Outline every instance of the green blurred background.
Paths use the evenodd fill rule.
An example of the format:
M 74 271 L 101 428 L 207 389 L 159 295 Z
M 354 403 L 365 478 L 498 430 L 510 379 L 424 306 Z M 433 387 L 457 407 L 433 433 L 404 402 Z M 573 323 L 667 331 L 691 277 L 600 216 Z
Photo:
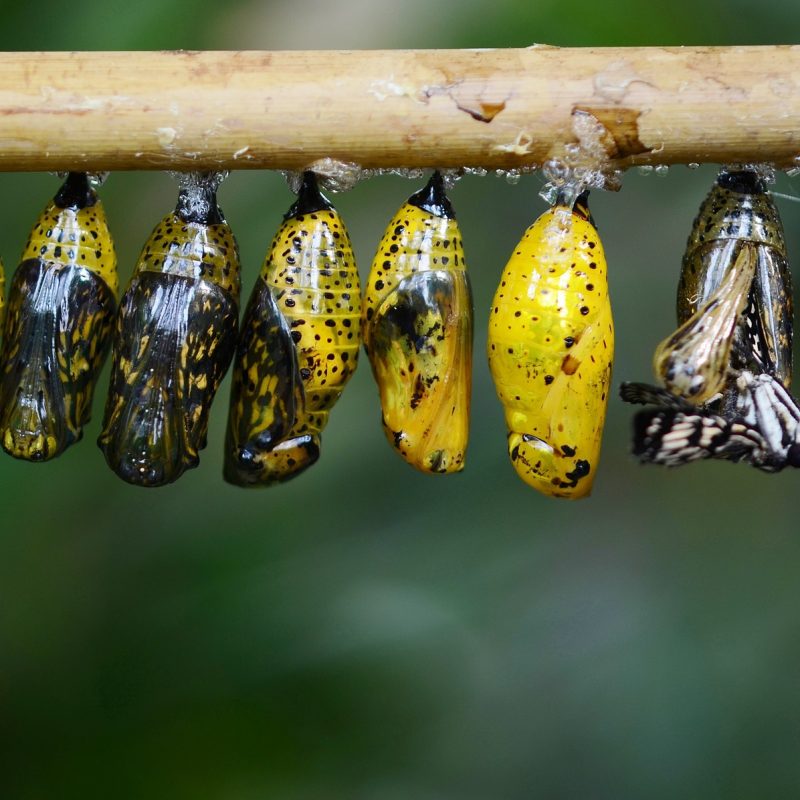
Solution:
M 472 436 L 466 472 L 442 479 L 417 475 L 390 450 L 381 433 L 376 393 L 366 359 L 333 414 L 320 464 L 295 482 L 268 491 L 238 491 L 221 480 L 221 451 L 229 386 L 221 388 L 201 466 L 167 489 L 146 491 L 128 487 L 107 470 L 95 443 L 99 421 L 96 417 L 82 442 L 54 463 L 35 466 L 0 457 L 0 794 L 2 800 L 81 798 L 218 798 L 226 800 L 485 800 L 526 798 L 784 798 L 797 796 L 800 779 L 800 494 L 797 473 L 766 476 L 744 466 L 708 462 L 672 472 L 638 466 L 628 454 L 631 411 L 612 395 L 601 467 L 592 499 L 574 504 L 543 498 L 519 481 L 507 460 L 503 422 L 484 358 L 486 315 L 499 272 L 522 230 L 544 209 L 536 175 L 512 186 L 494 177 L 466 177 L 452 190 L 474 283 L 477 320 Z M 69 4 L 45 0 L 34 4 L 0 2 L 2 49 L 359 48 L 555 45 L 777 43 L 797 34 L 800 12 L 794 0 L 680 0 L 667 4 L 495 0 L 325 1 L 110 0 Z M 673 298 L 684 240 L 716 169 L 673 167 L 666 178 L 628 174 L 620 194 L 594 193 L 593 208 L 607 251 L 618 339 L 614 381 L 649 378 L 651 349 L 673 326 Z M 279 175 L 237 172 L 221 187 L 220 200 L 241 244 L 248 294 L 276 225 L 292 198 Z M 103 191 L 125 281 L 152 226 L 175 202 L 175 185 L 165 174 L 113 174 Z M 335 199 L 349 227 L 364 277 L 384 225 L 415 184 L 400 178 L 377 178 Z M 0 251 L 10 274 L 33 221 L 59 183 L 49 175 L 4 175 L 0 192 Z M 800 257 L 800 205 L 780 200 L 791 254 Z M 799 186 L 782 176 L 775 189 L 797 195 Z

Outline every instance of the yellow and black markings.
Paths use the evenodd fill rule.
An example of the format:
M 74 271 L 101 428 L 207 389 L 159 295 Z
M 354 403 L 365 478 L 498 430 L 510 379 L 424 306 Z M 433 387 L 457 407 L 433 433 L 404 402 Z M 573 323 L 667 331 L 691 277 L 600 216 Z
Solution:
M 314 172 L 304 173 L 298 197 L 275 236 L 246 309 L 234 369 L 225 458 L 225 480 L 241 486 L 268 485 L 295 477 L 318 460 L 320 452 L 320 436 L 331 410 L 356 369 L 360 339 L 361 288 L 350 239 L 341 217 L 319 190 Z
M 82 436 L 82 428 L 89 421 L 95 385 L 110 344 L 118 287 L 115 251 L 102 205 L 84 173 L 72 172 L 34 225 L 12 280 L 4 328 L 0 385 L 0 444 L 11 456 L 32 461 L 43 461 L 57 456 Z
M 102 430 L 98 442 L 110 467 L 124 480 L 141 486 L 160 486 L 171 482 L 199 463 L 199 451 L 205 447 L 209 412 L 215 393 L 228 368 L 236 346 L 239 293 L 239 257 L 237 243 L 218 206 L 214 187 L 202 183 L 182 188 L 177 207 L 158 224 L 145 245 L 121 303 L 116 326 L 111 377 Z
M 560 202 L 540 216 L 526 231 L 506 266 L 490 312 L 488 348 L 489 363 L 508 426 L 508 450 L 515 469 L 525 482 L 547 495 L 579 499 L 590 493 L 598 462 L 613 359 L 614 335 L 603 248 L 589 212 L 586 192 L 571 207 Z
M 390 443 L 409 464 L 426 473 L 449 473 L 463 470 L 468 439 L 472 366 L 473 307 L 460 230 L 445 192 L 441 174 L 436 171 L 425 188 L 411 196 L 391 220 L 377 249 L 366 288 L 362 326 L 365 346 L 379 390 L 384 431 Z

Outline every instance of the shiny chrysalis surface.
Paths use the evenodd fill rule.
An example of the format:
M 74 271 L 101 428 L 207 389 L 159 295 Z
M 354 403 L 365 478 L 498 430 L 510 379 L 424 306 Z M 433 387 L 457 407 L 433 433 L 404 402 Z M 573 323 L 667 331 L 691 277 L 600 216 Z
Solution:
M 328 421 L 329 413 L 357 367 L 361 302 L 360 283 L 349 237 L 341 217 L 319 190 L 314 172 L 304 172 L 296 203 L 289 210 L 273 240 L 245 312 L 235 363 L 229 415 L 224 476 L 227 481 L 242 486 L 265 486 L 295 477 L 317 461 L 320 453 L 320 435 Z
M 528 228 L 506 266 L 490 312 L 488 347 L 489 364 L 508 426 L 508 451 L 517 473 L 527 483 L 547 495 L 576 499 L 589 495 L 598 463 L 612 367 L 614 336 L 603 248 L 583 193 L 572 207 L 557 202 Z
M 365 347 L 380 394 L 383 427 L 389 442 L 409 464 L 426 473 L 448 473 L 462 470 L 468 441 L 472 362 L 473 316 L 472 298 L 458 224 L 444 189 L 441 173 L 436 172 L 424 188 L 410 197 L 391 220 L 380 243 L 373 262 L 366 291 L 362 330 Z
M 210 407 L 218 387 L 230 363 L 236 344 L 239 291 L 239 259 L 237 243 L 216 202 L 216 182 L 211 176 L 197 174 L 184 176 L 177 207 L 157 225 L 144 247 L 121 303 L 115 331 L 112 372 L 102 431 L 98 441 L 112 470 L 124 480 L 143 486 L 159 486 L 176 480 L 185 470 L 197 466 L 201 449 L 205 447 Z
M 748 305 L 757 259 L 757 249 L 747 243 L 739 251 L 735 261 L 705 304 L 673 333 L 658 345 L 654 357 L 654 371 L 669 391 L 696 404 L 704 403 L 723 390 L 728 379 L 734 336 L 742 314 Z
M 34 225 L 24 249 L 20 263 L 12 279 L 3 337 L 0 389 L 0 444 L 11 456 L 32 461 L 52 459 L 82 437 L 82 427 L 89 421 L 95 385 L 110 344 L 118 287 L 115 251 L 102 206 L 85 173 L 69 173 L 62 187 Z
M 791 384 L 793 317 L 791 275 L 787 260 L 782 224 L 776 206 L 767 192 L 763 179 L 753 170 L 726 169 L 722 171 L 700 209 L 687 243 L 678 290 L 677 313 L 679 324 L 683 324 L 717 292 L 737 263 L 737 258 L 744 247 L 754 251 L 755 271 L 744 320 L 736 327 L 731 365 L 736 370 L 766 371 L 788 388 Z

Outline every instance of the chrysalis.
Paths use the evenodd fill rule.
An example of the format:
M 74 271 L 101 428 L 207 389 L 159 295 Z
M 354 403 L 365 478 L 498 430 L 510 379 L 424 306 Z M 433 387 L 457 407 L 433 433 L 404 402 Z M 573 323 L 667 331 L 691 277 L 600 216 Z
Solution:
M 514 467 L 523 480 L 546 495 L 577 499 L 590 494 L 599 456 L 613 356 L 614 336 L 603 249 L 587 205 L 588 192 L 581 194 L 572 207 L 560 200 L 528 228 L 505 268 L 490 313 L 488 348 L 489 364 L 508 425 L 508 449 Z
M 56 456 L 82 437 L 82 427 L 89 421 L 94 388 L 110 344 L 118 286 L 115 251 L 102 206 L 85 173 L 72 172 L 34 225 L 12 280 L 3 339 L 0 390 L 0 444 L 13 457 L 39 462 Z
M 780 217 L 762 179 L 756 171 L 749 169 L 723 169 L 700 209 L 687 243 L 678 290 L 677 303 L 678 323 L 683 324 L 717 292 L 737 263 L 737 258 L 744 247 L 754 251 L 755 272 L 744 322 L 737 326 L 731 356 L 731 366 L 734 370 L 767 371 L 788 388 L 791 384 L 793 315 L 791 278 Z
M 634 426 L 634 452 L 642 462 L 676 466 L 704 458 L 745 461 L 767 472 L 800 465 L 800 409 L 787 391 L 792 373 L 792 307 L 791 282 L 780 219 L 762 179 L 754 168 L 724 168 L 701 208 L 687 244 L 678 290 L 678 330 L 658 347 L 654 360 L 655 370 L 669 392 L 642 384 L 622 384 L 623 400 L 657 406 L 637 413 Z
M 426 186 L 410 197 L 390 222 L 378 247 L 366 290 L 362 327 L 364 343 L 380 393 L 383 427 L 389 442 L 409 464 L 426 473 L 448 473 L 463 470 L 469 430 L 473 320 L 472 298 L 463 251 L 460 231 L 439 172 L 435 172 Z
M 705 403 L 724 389 L 728 380 L 734 336 L 742 314 L 749 301 L 757 257 L 757 249 L 746 242 L 739 251 L 735 261 L 705 304 L 673 333 L 658 345 L 654 357 L 654 371 L 669 391 L 696 404 Z
M 199 451 L 205 447 L 210 406 L 235 350 L 240 282 L 238 247 L 217 203 L 215 192 L 221 176 L 192 173 L 179 177 L 181 185 L 177 207 L 158 224 L 145 245 L 122 300 L 115 333 L 112 372 L 102 432 L 98 441 L 112 470 L 125 481 L 144 486 L 160 486 L 176 480 L 186 470 L 199 464 Z
M 360 284 L 349 236 L 340 215 L 320 192 L 313 172 L 304 172 L 296 203 L 290 208 L 274 238 L 246 310 L 235 361 L 226 446 L 225 480 L 241 486 L 268 485 L 294 477 L 317 461 L 320 451 L 320 436 L 330 412 L 356 368 L 360 341 L 358 324 L 361 308 Z

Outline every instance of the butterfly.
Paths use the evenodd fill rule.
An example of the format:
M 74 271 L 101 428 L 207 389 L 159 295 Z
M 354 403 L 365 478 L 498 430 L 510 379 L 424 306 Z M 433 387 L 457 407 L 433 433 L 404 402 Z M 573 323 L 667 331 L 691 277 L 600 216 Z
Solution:
M 699 408 L 663 389 L 641 383 L 622 383 L 620 390 L 621 398 L 629 403 L 653 406 L 637 413 L 634 422 L 633 452 L 642 463 L 653 463 L 672 467 L 710 458 L 748 463 L 766 472 L 777 472 L 788 466 L 800 468 L 800 406 L 777 379 L 766 373 L 756 375 L 743 369 L 736 378 L 737 401 L 730 414 L 721 414 L 706 408 Z

